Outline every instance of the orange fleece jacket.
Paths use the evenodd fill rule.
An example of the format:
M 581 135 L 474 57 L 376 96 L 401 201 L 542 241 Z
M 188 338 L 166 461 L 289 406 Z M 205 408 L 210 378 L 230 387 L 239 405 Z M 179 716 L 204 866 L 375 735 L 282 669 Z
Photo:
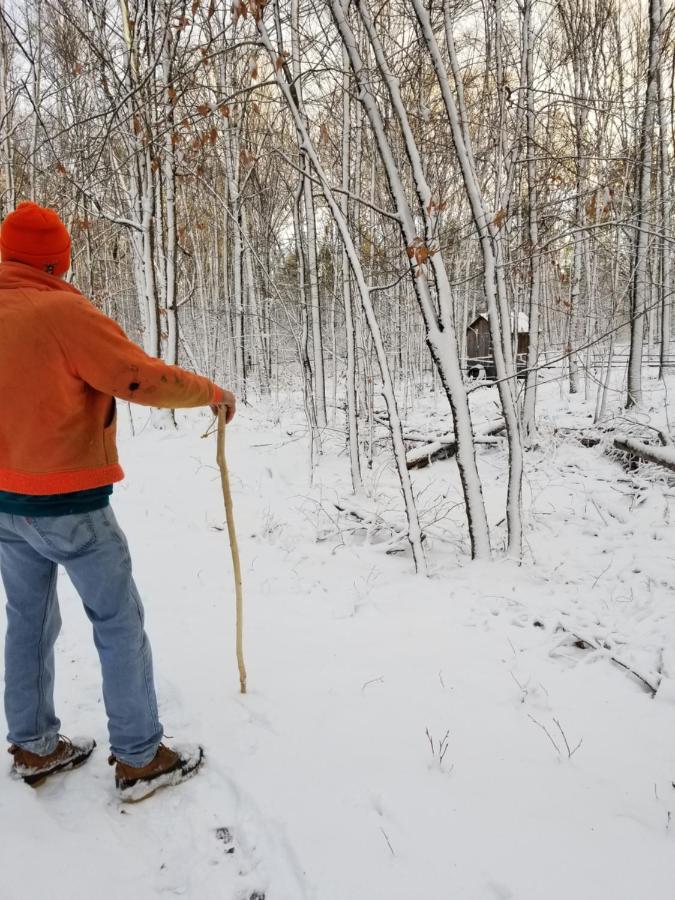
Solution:
M 222 401 L 223 391 L 207 379 L 149 356 L 126 336 L 118 324 L 96 309 L 79 291 L 61 279 L 21 263 L 1 263 L 0 268 L 0 489 L 19 493 L 49 495 L 93 488 L 119 481 L 125 476 L 119 464 L 115 438 L 116 426 L 115 397 L 148 406 L 168 408 L 198 407 Z

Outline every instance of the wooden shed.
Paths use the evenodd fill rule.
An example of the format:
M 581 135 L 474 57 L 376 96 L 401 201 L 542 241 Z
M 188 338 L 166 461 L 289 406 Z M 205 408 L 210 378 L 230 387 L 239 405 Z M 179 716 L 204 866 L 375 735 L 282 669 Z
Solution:
M 492 344 L 487 314 L 481 314 L 467 327 L 466 342 L 466 355 L 467 375 L 474 379 L 482 377 L 490 379 L 496 378 L 496 369 L 492 349 Z M 529 345 L 529 322 L 526 314 L 521 312 L 517 316 L 517 324 L 518 330 L 517 339 L 516 362 L 517 371 L 521 372 L 526 368 Z M 512 329 L 515 323 L 515 317 L 512 312 Z

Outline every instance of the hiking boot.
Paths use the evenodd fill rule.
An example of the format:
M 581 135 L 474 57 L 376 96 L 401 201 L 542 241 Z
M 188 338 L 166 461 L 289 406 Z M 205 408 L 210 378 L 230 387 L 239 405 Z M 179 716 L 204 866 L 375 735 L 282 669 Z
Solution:
M 41 784 L 46 778 L 58 772 L 69 770 L 82 765 L 90 756 L 96 744 L 94 739 L 78 738 L 73 741 L 59 734 L 58 742 L 53 752 L 47 755 L 40 755 L 32 753 L 16 745 L 12 745 L 7 751 L 14 757 L 12 773 L 15 777 L 20 777 L 27 784 L 34 786 Z
M 153 761 L 144 766 L 137 767 L 124 763 L 111 754 L 108 761 L 110 765 L 115 765 L 115 781 L 118 795 L 123 802 L 137 802 L 147 798 L 163 787 L 176 785 L 186 780 L 196 773 L 204 759 L 203 747 L 196 745 L 188 745 L 174 750 L 160 743 Z

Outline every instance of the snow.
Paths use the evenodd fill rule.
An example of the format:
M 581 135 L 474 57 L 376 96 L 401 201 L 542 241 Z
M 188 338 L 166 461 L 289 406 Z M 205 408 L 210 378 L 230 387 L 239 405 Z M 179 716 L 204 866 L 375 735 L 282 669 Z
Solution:
M 405 521 L 392 462 L 383 453 L 364 477 L 372 498 L 358 501 L 366 525 L 350 516 L 348 461 L 338 434 L 330 433 L 313 489 L 308 487 L 306 438 L 299 398 L 243 409 L 228 432 L 228 454 L 244 575 L 245 649 L 250 693 L 240 696 L 234 650 L 234 601 L 214 438 L 201 439 L 208 421 L 200 412 L 180 413 L 181 430 L 173 435 L 144 426 L 146 412 L 134 411 L 137 434 L 131 438 L 123 410 L 120 446 L 128 479 L 115 489 L 114 509 L 128 534 L 154 651 L 162 719 L 176 742 L 203 741 L 208 759 L 195 779 L 132 807 L 121 806 L 114 795 L 95 651 L 81 605 L 65 576 L 59 583 L 64 627 L 57 648 L 57 697 L 65 733 L 89 733 L 99 744 L 87 765 L 33 790 L 6 777 L 1 789 L 0 898 L 30 900 L 48 896 L 109 900 L 180 896 L 196 900 L 247 900 L 257 892 L 268 900 L 542 900 L 672 900 L 675 877 L 675 613 L 672 488 L 555 431 L 589 424 L 594 402 L 568 397 L 551 384 L 540 387 L 541 446 L 525 454 L 525 561 L 470 562 L 455 459 L 413 472 L 431 577 L 415 577 L 409 552 L 386 553 L 402 546 L 396 531 Z M 503 506 L 507 482 L 505 449 L 481 447 L 479 465 L 495 547 L 504 542 Z M 428 396 L 406 415 L 406 430 L 442 434 L 449 430 L 448 410 Z M 476 417 L 494 415 L 495 390 L 485 386 L 471 395 Z M 650 381 L 653 425 L 664 417 L 664 398 Z M 658 687 L 655 697 L 612 656 Z M 438 746 L 448 731 L 447 752 L 439 761 Z M 578 637 L 597 650 L 574 647 Z

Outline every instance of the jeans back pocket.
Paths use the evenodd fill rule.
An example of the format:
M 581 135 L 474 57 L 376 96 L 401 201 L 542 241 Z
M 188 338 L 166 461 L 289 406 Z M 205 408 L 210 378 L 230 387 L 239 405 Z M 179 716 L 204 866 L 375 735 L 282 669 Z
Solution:
M 82 553 L 91 547 L 96 541 L 96 534 L 91 515 L 87 513 L 78 513 L 68 515 L 44 517 L 31 517 L 27 520 L 44 543 L 53 553 L 64 559 L 70 559 Z

